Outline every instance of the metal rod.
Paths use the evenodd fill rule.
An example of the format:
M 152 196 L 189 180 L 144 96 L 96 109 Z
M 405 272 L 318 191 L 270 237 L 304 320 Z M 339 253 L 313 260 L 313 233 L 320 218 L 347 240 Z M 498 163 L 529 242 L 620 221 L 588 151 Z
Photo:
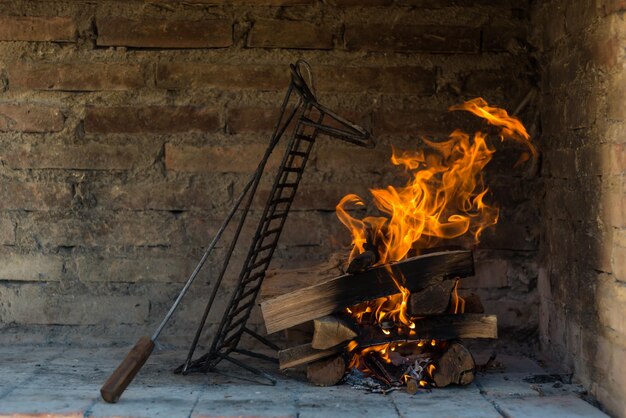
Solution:
M 246 327 L 244 327 L 243 332 L 245 332 L 265 345 L 274 350 L 279 351 L 280 351 L 280 347 L 270 341 L 264 337 Z
M 173 314 L 191 285 L 204 265 L 210 254 L 223 234 L 223 233 L 235 214 L 238 208 L 251 186 L 256 176 L 256 172 L 250 179 L 242 191 L 240 195 L 231 209 L 227 217 L 222 224 L 196 267 L 190 276 L 166 315 L 154 333 L 151 339 L 155 341 Z
M 219 353 L 217 353 L 218 356 L 225 360 L 229 361 L 238 366 L 251 372 L 252 373 L 262 377 L 270 381 L 272 386 L 276 385 L 277 380 L 268 374 L 246 364 L 238 360 L 233 358 L 230 356 Z
M 249 350 L 236 348 L 238 349 L 231 350 L 233 351 L 233 352 L 251 357 L 253 357 L 268 361 L 277 364 L 280 362 L 277 358 L 266 355 L 261 353 L 257 353 Z

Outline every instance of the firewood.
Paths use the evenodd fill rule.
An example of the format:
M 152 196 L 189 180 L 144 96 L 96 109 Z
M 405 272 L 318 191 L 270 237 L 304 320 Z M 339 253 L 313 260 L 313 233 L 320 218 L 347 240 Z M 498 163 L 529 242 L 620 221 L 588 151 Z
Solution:
M 446 340 L 480 338 L 488 338 L 493 339 L 497 338 L 497 317 L 493 315 L 471 314 L 465 314 L 453 315 L 432 316 L 431 317 L 415 320 L 414 335 L 398 334 L 397 329 L 392 329 L 388 335 L 383 333 L 378 327 L 363 327 L 357 340 L 360 347 L 365 347 L 393 342 L 403 342 L 416 341 L 425 339 Z
M 413 293 L 409 296 L 407 309 L 410 316 L 423 316 L 443 314 L 447 312 L 450 304 L 451 296 L 455 284 L 455 280 L 446 280 L 428 287 L 418 292 Z
M 484 307 L 479 296 L 479 295 L 473 293 L 462 297 L 464 300 L 464 313 L 485 313 Z
M 361 272 L 365 270 L 377 262 L 377 258 L 376 254 L 372 251 L 368 250 L 356 256 L 350 263 L 347 269 L 347 273 L 353 274 Z
M 348 322 L 347 320 L 334 316 L 330 315 L 314 320 L 314 332 L 312 342 L 311 344 L 313 348 L 322 350 L 329 348 L 356 338 L 358 334 Z
M 268 270 L 262 284 L 260 292 L 260 299 L 265 300 L 325 281 L 331 278 L 344 274 L 345 270 L 344 262 L 346 261 L 337 254 L 332 256 L 329 260 L 323 263 L 308 267 L 295 269 Z
M 307 377 L 308 381 L 318 386 L 331 386 L 337 384 L 344 376 L 346 369 L 346 363 L 343 355 L 338 355 L 313 362 L 307 365 Z
M 281 370 L 298 366 L 329 357 L 341 353 L 345 348 L 341 346 L 338 346 L 324 350 L 317 350 L 312 348 L 311 344 L 305 344 L 278 351 L 279 363 L 279 367 Z
M 261 308 L 268 334 L 336 312 L 364 301 L 399 293 L 394 277 L 403 286 L 411 292 L 417 292 L 434 284 L 459 277 L 465 277 L 474 275 L 472 252 L 468 251 L 448 251 L 428 254 L 385 266 L 379 266 L 354 275 L 347 274 L 261 302 Z
M 469 384 L 474 380 L 475 368 L 475 362 L 469 350 L 459 343 L 453 342 L 448 346 L 446 350 L 435 363 L 435 368 L 432 374 L 433 380 L 437 387 L 444 387 L 452 384 L 465 385 Z

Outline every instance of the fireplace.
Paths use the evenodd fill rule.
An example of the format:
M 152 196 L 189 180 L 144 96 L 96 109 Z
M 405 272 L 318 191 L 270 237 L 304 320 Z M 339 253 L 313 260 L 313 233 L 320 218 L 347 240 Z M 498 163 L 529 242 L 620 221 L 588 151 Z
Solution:
M 441 142 L 456 128 L 472 134 L 485 127 L 467 112 L 448 110 L 478 97 L 520 119 L 538 152 L 523 154 L 519 143 L 503 141 L 482 175 L 489 190 L 486 202 L 499 210 L 497 225 L 482 230 L 478 242 L 438 243 L 406 258 L 427 257 L 432 253 L 470 250 L 475 274 L 454 283 L 446 309 L 456 308 L 460 299 L 480 301 L 483 317 L 497 316 L 497 339 L 467 344 L 470 353 L 477 344 L 497 351 L 511 346 L 564 369 L 583 385 L 590 399 L 613 416 L 626 416 L 624 401 L 626 346 L 623 303 L 625 297 L 624 146 L 626 104 L 624 67 L 625 5 L 619 0 L 523 2 L 468 0 L 295 0 L 152 2 L 27 2 L 22 0 L 0 4 L 0 121 L 1 215 L 0 323 L 5 344 L 124 345 L 155 330 L 261 159 L 278 117 L 291 64 L 302 58 L 311 64 L 319 103 L 373 135 L 378 146 L 365 149 L 321 136 L 313 150 L 265 280 L 284 292 L 288 278 L 306 288 L 314 276 L 341 277 L 354 236 L 336 216 L 336 205 L 349 193 L 371 202 L 368 190 L 404 185 L 405 174 L 391 165 L 393 150 L 417 150 L 428 141 Z M 218 245 L 159 339 L 164 346 L 189 348 L 228 247 Z M 316 319 L 270 335 L 271 342 L 282 349 L 311 343 Z M 258 220 L 272 191 L 271 179 L 263 178 L 250 205 L 250 217 Z M 255 305 L 247 322 L 249 330 L 265 338 L 267 324 L 261 307 Z M 236 284 L 238 271 L 228 271 L 215 302 L 223 308 Z M 205 336 L 217 333 L 222 317 L 220 309 L 206 317 Z M 371 270 L 378 260 L 361 259 L 355 276 Z M 246 251 L 235 251 L 231 263 L 239 267 L 245 263 Z M 240 242 L 251 243 L 255 228 L 243 228 Z M 268 171 L 276 170 L 282 161 L 275 156 L 267 161 Z M 209 350 L 210 341 L 200 337 L 199 348 Z M 246 340 L 246 349 L 257 350 L 256 340 Z M 261 297 L 278 297 L 269 287 Z

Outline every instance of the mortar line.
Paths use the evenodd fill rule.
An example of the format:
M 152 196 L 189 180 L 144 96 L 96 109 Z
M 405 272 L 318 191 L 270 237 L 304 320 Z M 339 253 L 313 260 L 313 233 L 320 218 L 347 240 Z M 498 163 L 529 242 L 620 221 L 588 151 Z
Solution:
M 32 371 L 30 375 L 26 376 L 23 380 L 16 384 L 11 386 L 6 390 L 0 393 L 0 399 L 2 399 L 9 395 L 24 384 L 31 382 L 40 374 L 42 373 L 42 369 L 49 364 L 49 362 L 63 355 L 67 349 L 65 346 L 60 353 L 42 359 L 40 368 L 36 368 Z
M 398 417 L 400 418 L 404 418 L 403 414 L 400 411 L 397 405 L 393 396 L 392 395 L 394 394 L 390 394 L 390 396 L 391 402 L 396 412 Z
M 509 415 L 504 412 L 497 404 L 495 400 L 496 399 L 490 399 L 486 394 L 483 387 L 476 381 L 474 381 L 479 390 L 479 394 L 490 404 L 491 404 L 499 415 L 503 418 L 510 418 Z

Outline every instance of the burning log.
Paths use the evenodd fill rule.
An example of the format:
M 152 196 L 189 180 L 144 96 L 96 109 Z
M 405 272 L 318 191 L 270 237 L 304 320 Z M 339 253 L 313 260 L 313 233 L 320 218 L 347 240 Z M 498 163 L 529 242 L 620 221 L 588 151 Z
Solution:
M 418 292 L 413 293 L 409 296 L 408 303 L 408 313 L 412 316 L 422 316 L 443 314 L 447 312 L 450 304 L 453 289 L 455 285 L 455 281 L 451 280 L 446 280 L 428 287 Z
M 343 377 L 346 371 L 346 363 L 343 354 L 309 363 L 307 369 L 307 378 L 309 382 L 319 386 L 331 386 L 337 384 Z
M 384 333 L 377 327 L 361 327 L 359 336 L 354 340 L 359 348 L 364 348 L 392 343 L 401 343 L 425 340 L 455 340 L 461 338 L 497 338 L 497 320 L 495 315 L 466 314 L 464 315 L 447 315 L 422 319 L 415 322 L 416 328 L 411 331 L 411 335 L 403 335 L 394 330 L 388 335 Z M 281 370 L 306 364 L 344 352 L 344 345 L 337 345 L 324 349 L 315 349 L 312 344 L 305 344 L 279 351 L 278 355 Z
M 376 263 L 377 259 L 376 255 L 372 250 L 368 250 L 354 257 L 354 259 L 350 263 L 347 269 L 347 273 L 352 274 L 359 273 L 365 270 L 371 266 Z
M 469 350 L 459 343 L 454 342 L 449 344 L 446 350 L 438 360 L 432 373 L 432 378 L 437 387 L 444 387 L 452 384 L 465 385 L 469 384 L 474 380 L 475 370 L 475 362 Z
M 311 344 L 305 344 L 278 351 L 279 365 L 280 370 L 291 368 L 304 364 L 310 363 L 314 361 L 326 358 L 343 352 L 344 348 L 340 346 L 335 347 L 324 350 L 317 350 L 312 348 Z
M 340 344 L 351 340 L 357 337 L 357 333 L 351 324 L 349 324 L 347 320 L 334 316 L 325 316 L 314 321 L 314 332 L 312 342 L 312 348 L 320 350 L 327 349 Z
M 393 264 L 376 267 L 354 275 L 347 274 L 261 302 L 261 308 L 267 330 L 269 334 L 336 312 L 364 301 L 399 293 L 395 278 L 411 292 L 417 292 L 442 281 L 471 276 L 474 274 L 473 260 L 471 251 L 451 251 L 432 253 L 412 258 Z
M 459 315 L 444 315 L 425 318 L 415 321 L 415 328 L 411 330 L 409 335 L 397 333 L 395 330 L 389 331 L 389 334 L 383 333 L 378 327 L 372 327 L 364 328 L 357 341 L 360 347 L 365 347 L 385 344 L 395 342 L 407 342 L 423 340 L 438 340 L 473 339 L 480 338 L 493 339 L 497 338 L 497 317 L 493 315 L 469 314 L 463 314 Z

